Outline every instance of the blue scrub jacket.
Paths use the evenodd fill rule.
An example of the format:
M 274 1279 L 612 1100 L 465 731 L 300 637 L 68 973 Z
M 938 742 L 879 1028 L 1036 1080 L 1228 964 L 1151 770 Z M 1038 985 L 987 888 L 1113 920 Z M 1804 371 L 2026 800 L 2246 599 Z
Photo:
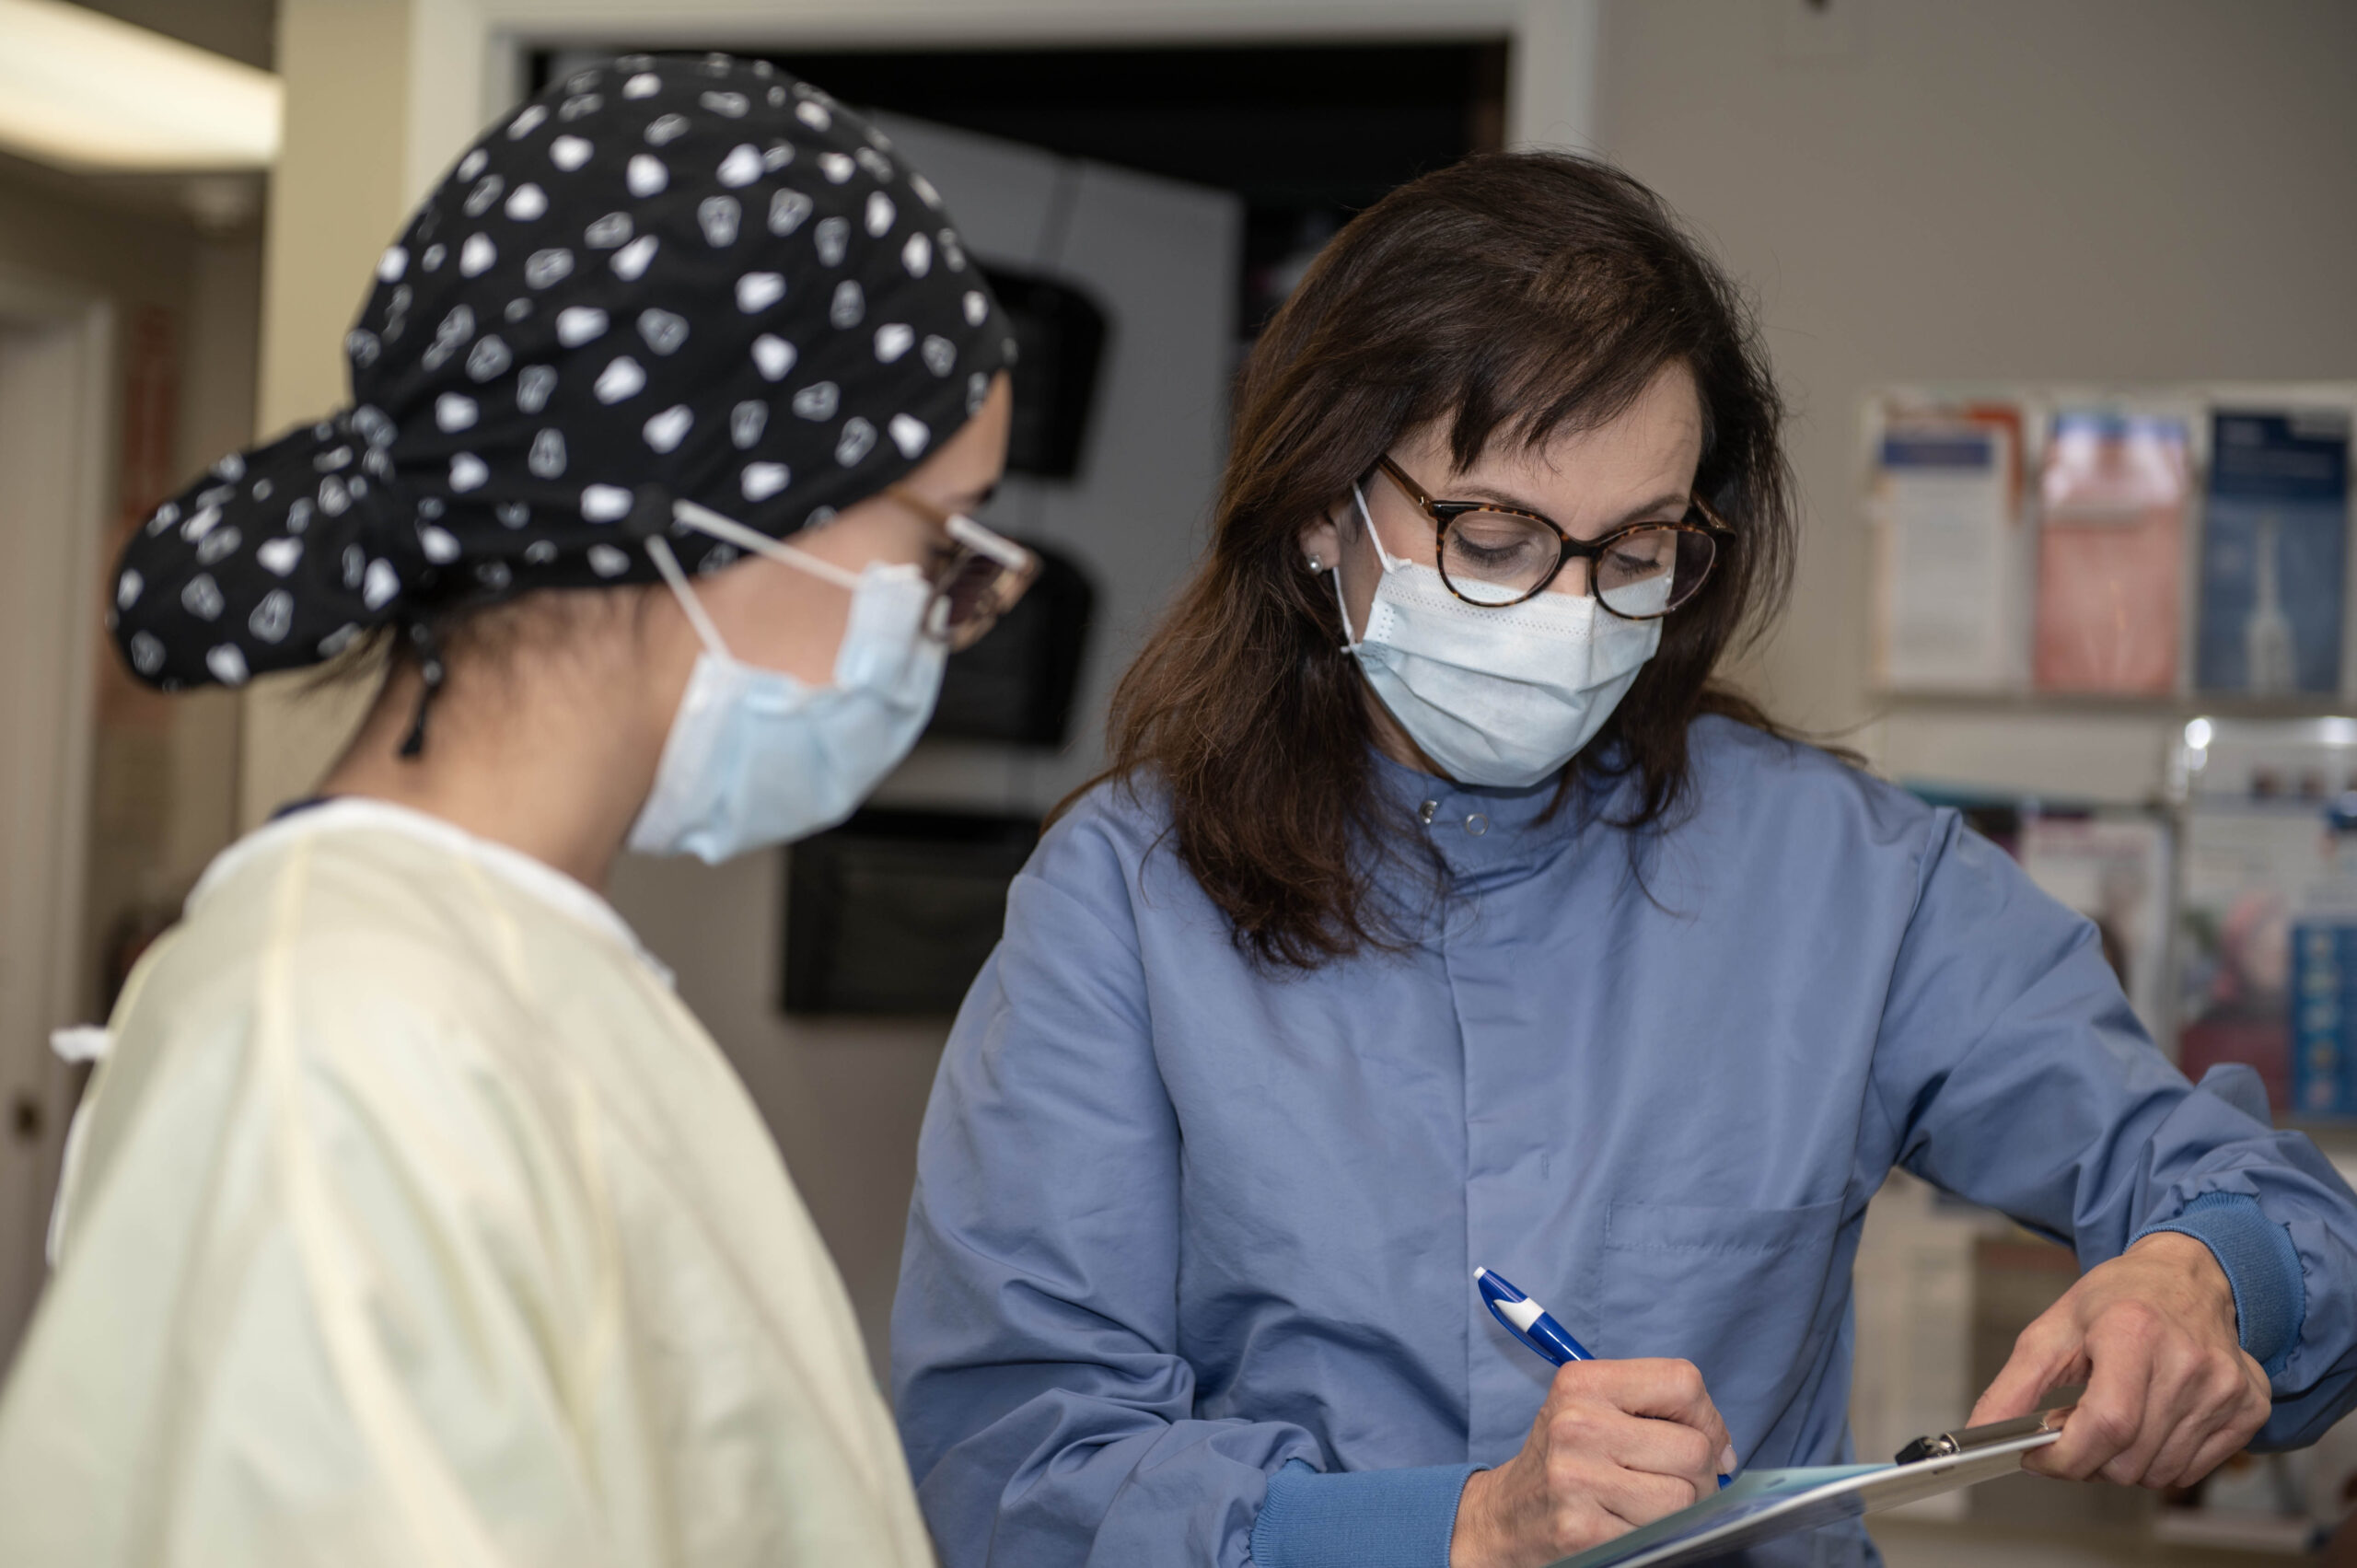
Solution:
M 1258 969 L 1166 843 L 1167 813 L 1150 789 L 1098 788 L 1050 831 L 1011 890 L 1004 938 L 961 1009 L 926 1114 L 892 1335 L 895 1406 L 923 1505 L 946 1564 L 1442 1568 L 1464 1476 L 1518 1451 L 1552 1372 L 1488 1318 L 1470 1278 L 1485 1263 L 1535 1295 L 1600 1357 L 1682 1356 L 1699 1365 L 1746 1466 L 1846 1460 L 1852 1261 L 1867 1204 L 1893 1164 L 2070 1245 L 2092 1267 L 2160 1225 L 2201 1236 L 2235 1283 L 2244 1342 L 2270 1372 L 2277 1403 L 2262 1444 L 2311 1440 L 2357 1399 L 2357 1202 L 2305 1136 L 2274 1131 L 2247 1069 L 2223 1070 L 2195 1088 L 2151 1045 L 2100 954 L 2096 932 L 1956 818 L 1820 753 L 1713 717 L 1694 726 L 1690 806 L 1666 828 L 1626 831 L 1627 782 L 1549 816 L 1554 791 L 1462 789 L 1378 760 L 1383 798 L 1446 862 L 1451 889 L 1414 946 L 1294 975 Z M 1867 1561 L 1872 1551 L 1857 1527 L 1754 1550 L 1754 1563 Z

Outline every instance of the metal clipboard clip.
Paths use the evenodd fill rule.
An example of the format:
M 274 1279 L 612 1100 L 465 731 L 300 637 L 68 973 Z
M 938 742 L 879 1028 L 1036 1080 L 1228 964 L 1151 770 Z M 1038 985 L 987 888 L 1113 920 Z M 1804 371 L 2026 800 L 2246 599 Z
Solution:
M 1894 1462 L 1900 1465 L 1966 1456 L 1980 1449 L 2050 1432 L 2060 1432 L 2074 1406 L 2063 1406 L 2006 1421 L 1919 1437 L 1906 1446 L 1895 1457 Z

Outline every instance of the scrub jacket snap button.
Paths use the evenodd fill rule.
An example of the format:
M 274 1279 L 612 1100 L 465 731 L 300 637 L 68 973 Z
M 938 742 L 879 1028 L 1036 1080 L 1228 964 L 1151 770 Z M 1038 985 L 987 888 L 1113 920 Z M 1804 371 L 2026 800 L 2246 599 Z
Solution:
M 1479 813 L 1468 815 L 1463 823 L 1466 831 L 1470 835 L 1478 837 L 1486 833 L 1489 826 L 1488 819 L 1485 815 Z
M 1421 823 L 1427 826 L 1431 825 L 1434 820 L 1438 807 L 1438 801 L 1428 799 L 1422 803 L 1418 809 L 1418 817 Z

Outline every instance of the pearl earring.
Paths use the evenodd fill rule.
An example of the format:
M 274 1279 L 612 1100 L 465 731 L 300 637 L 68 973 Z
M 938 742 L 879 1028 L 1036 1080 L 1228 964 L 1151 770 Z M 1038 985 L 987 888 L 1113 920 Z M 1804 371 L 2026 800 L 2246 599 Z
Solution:
M 1307 567 L 1314 572 L 1324 570 L 1321 558 L 1314 552 L 1307 557 Z

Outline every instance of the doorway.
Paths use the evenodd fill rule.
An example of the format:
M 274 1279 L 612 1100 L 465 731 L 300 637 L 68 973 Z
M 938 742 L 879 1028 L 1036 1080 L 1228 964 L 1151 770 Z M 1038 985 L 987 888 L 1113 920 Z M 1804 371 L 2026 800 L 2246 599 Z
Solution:
M 49 1051 L 51 1031 L 82 1020 L 88 985 L 80 928 L 87 856 L 92 689 L 100 618 L 97 594 L 105 517 L 102 453 L 110 421 L 108 390 L 113 333 L 110 308 L 64 292 L 0 277 L 0 1365 L 10 1357 L 44 1279 L 43 1244 L 65 1124 L 75 1091 L 74 1074 Z

